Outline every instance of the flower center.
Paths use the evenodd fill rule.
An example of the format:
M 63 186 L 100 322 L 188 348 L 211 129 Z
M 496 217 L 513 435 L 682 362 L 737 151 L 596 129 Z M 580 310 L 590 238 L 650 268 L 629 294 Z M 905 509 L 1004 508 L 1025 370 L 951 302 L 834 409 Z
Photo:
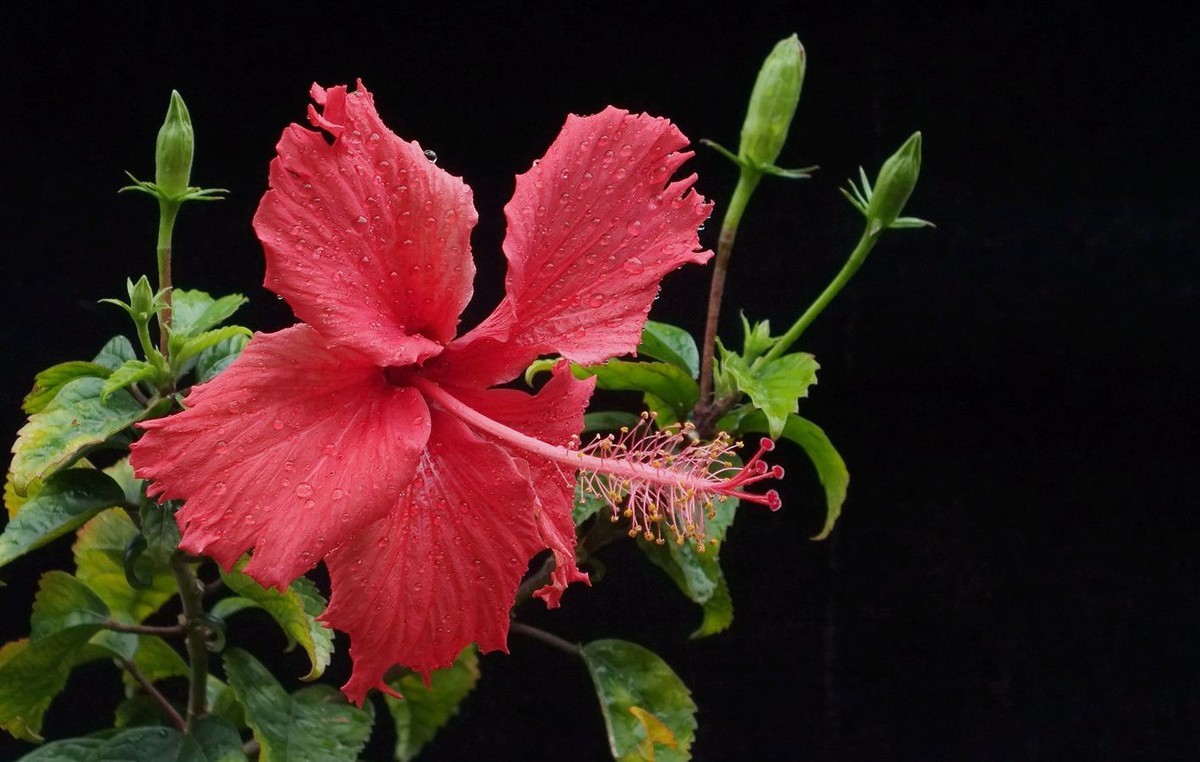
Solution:
M 692 538 L 700 549 L 707 538 L 705 526 L 715 515 L 716 503 L 732 498 L 778 509 L 782 503 L 776 490 L 753 494 L 745 488 L 766 479 L 780 479 L 784 473 L 781 466 L 768 467 L 761 457 L 775 446 L 770 439 L 762 438 L 758 451 L 742 466 L 735 465 L 734 452 L 742 445 L 723 433 L 711 442 L 696 441 L 691 423 L 656 431 L 652 415 L 644 414 L 637 426 L 622 429 L 620 435 L 598 438 L 584 446 L 576 435 L 568 446 L 550 444 L 510 428 L 469 407 L 434 382 L 415 373 L 405 373 L 403 382 L 420 390 L 430 402 L 473 428 L 509 445 L 561 465 L 569 481 L 578 470 L 580 482 L 587 493 L 604 500 L 611 509 L 614 522 L 622 515 L 631 520 L 630 535 L 644 534 L 649 539 L 662 543 L 668 534 L 679 544 Z

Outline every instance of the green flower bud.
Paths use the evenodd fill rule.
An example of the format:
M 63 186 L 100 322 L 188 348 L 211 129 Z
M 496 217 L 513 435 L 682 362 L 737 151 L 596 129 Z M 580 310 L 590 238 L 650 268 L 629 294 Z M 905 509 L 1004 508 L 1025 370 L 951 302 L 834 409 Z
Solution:
M 156 301 L 154 292 L 147 277 L 144 275 L 135 283 L 127 278 L 127 290 L 130 300 L 129 305 L 131 314 L 136 322 L 140 324 L 147 323 L 156 312 Z
M 182 196 L 188 189 L 194 152 L 194 135 L 189 113 L 183 100 L 177 91 L 172 91 L 171 100 L 165 121 L 158 134 L 156 145 L 156 166 L 155 183 L 164 197 L 173 199 Z
M 921 161 L 921 132 L 916 132 L 904 143 L 898 151 L 885 161 L 880 171 L 865 211 L 870 232 L 874 234 L 892 226 L 900 215 L 918 180 Z
M 741 136 L 739 158 L 755 167 L 772 167 L 781 151 L 798 104 L 806 66 L 805 50 L 794 33 L 776 45 L 765 61 L 755 82 Z

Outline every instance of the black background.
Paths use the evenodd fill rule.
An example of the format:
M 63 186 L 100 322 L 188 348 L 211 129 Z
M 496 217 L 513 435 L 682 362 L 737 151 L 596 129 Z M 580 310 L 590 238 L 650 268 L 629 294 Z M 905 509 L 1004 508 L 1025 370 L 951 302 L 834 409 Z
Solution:
M 11 438 L 22 423 L 18 404 L 38 368 L 88 356 L 126 325 L 121 313 L 95 300 L 121 294 L 125 276 L 153 271 L 154 207 L 147 198 L 115 195 L 125 170 L 152 177 L 154 138 L 172 87 L 186 97 L 198 134 L 194 183 L 231 189 L 227 202 L 186 207 L 177 230 L 176 284 L 251 296 L 241 321 L 264 331 L 288 325 L 291 312 L 261 287 L 262 254 L 249 226 L 281 128 L 303 118 L 309 84 L 365 80 L 392 129 L 437 151 L 440 165 L 472 185 L 482 219 L 472 240 L 480 272 L 467 324 L 485 315 L 502 293 L 502 210 L 515 176 L 544 151 L 568 112 L 591 113 L 610 103 L 670 117 L 689 135 L 735 146 L 751 82 L 771 44 L 795 30 L 809 50 L 809 70 L 799 114 L 781 164 L 823 166 L 811 182 L 764 182 L 740 230 L 722 333 L 735 339 L 738 307 L 783 329 L 838 269 L 861 224 L 835 189 L 861 162 L 873 170 L 914 129 L 924 130 L 925 166 L 909 212 L 938 222 L 937 230 L 889 234 L 845 293 L 802 340 L 823 367 L 803 414 L 825 426 L 853 473 L 845 515 L 831 541 L 806 540 L 821 519 L 820 491 L 801 454 L 780 448 L 788 471 L 783 512 L 744 510 L 723 555 L 738 614 L 732 630 L 704 641 L 687 641 L 699 613 L 630 547 L 611 548 L 604 583 L 568 592 L 563 609 L 529 619 L 572 640 L 621 636 L 647 643 L 678 670 L 700 704 L 697 759 L 1194 758 L 1200 751 L 1200 661 L 1197 657 L 1196 358 L 1184 342 L 1196 325 L 1197 91 L 1187 75 L 1196 20 L 1147 7 L 966 3 L 909 7 L 872 0 L 860 3 L 558 4 L 538 10 L 507 5 L 357 7 L 347 4 L 122 9 L 51 4 L 6 14 L 0 38 L 5 104 L 3 123 L 3 429 Z M 510 656 L 486 656 L 483 681 L 425 758 L 604 759 L 604 731 L 583 665 L 515 634 Z M 48 713 L 47 735 L 82 733 L 105 726 L 120 687 L 110 668 L 81 669 Z M 65 541 L 5 569 L 4 638 L 22 637 L 38 573 L 70 555 Z M 700 330 L 708 273 L 697 268 L 669 276 L 653 316 Z M 271 658 L 282 676 L 303 674 L 303 656 L 273 657 L 282 640 L 247 614 L 231 637 Z M 733 186 L 733 167 L 699 148 L 700 191 L 723 204 Z M 369 758 L 386 758 L 388 735 L 379 731 Z M 0 757 L 26 748 L 3 739 Z

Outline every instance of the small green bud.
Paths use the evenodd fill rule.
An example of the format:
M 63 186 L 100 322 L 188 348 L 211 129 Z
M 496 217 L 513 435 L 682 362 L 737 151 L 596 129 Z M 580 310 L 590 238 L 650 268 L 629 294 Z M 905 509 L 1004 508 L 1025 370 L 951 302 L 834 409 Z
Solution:
M 765 61 L 755 82 L 741 136 L 739 159 L 756 167 L 772 167 L 780 154 L 799 101 L 806 65 L 805 50 L 794 33 L 776 45 Z
M 188 190 L 194 151 L 194 133 L 187 107 L 177 91 L 172 91 L 171 100 L 165 120 L 157 136 L 156 149 L 156 166 L 155 183 L 164 197 L 175 200 L 180 197 Z
M 130 300 L 129 304 L 131 314 L 136 322 L 142 323 L 147 322 L 156 312 L 155 295 L 147 277 L 144 275 L 135 283 L 127 278 L 127 290 Z
M 916 132 L 904 143 L 898 151 L 885 161 L 880 171 L 865 210 L 869 233 L 875 234 L 893 225 L 903 210 L 918 180 L 921 161 L 921 132 Z

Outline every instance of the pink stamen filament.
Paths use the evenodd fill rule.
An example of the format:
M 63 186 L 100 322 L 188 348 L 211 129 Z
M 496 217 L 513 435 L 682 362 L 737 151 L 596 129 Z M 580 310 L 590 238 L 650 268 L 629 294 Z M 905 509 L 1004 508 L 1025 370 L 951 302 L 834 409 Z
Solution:
M 745 488 L 760 481 L 783 477 L 782 467 L 769 468 L 760 458 L 774 446 L 770 439 L 761 439 L 759 450 L 739 469 L 722 458 L 733 453 L 737 446 L 725 433 L 709 443 L 691 441 L 691 424 L 655 432 L 651 426 L 652 417 L 644 414 L 641 422 L 631 429 L 622 429 L 619 437 L 598 438 L 580 449 L 577 436 L 572 447 L 550 444 L 512 429 L 471 408 L 431 380 L 414 373 L 405 375 L 402 382 L 420 390 L 428 401 L 481 432 L 560 465 L 572 472 L 579 468 L 586 490 L 605 499 L 613 509 L 615 522 L 619 511 L 632 520 L 631 536 L 643 531 L 648 539 L 663 542 L 662 533 L 651 528 L 665 522 L 679 543 L 687 536 L 703 543 L 705 519 L 714 516 L 713 499 L 734 498 L 778 509 L 781 501 L 775 489 L 762 494 L 746 492 Z M 622 512 L 618 505 L 624 497 L 627 505 Z

